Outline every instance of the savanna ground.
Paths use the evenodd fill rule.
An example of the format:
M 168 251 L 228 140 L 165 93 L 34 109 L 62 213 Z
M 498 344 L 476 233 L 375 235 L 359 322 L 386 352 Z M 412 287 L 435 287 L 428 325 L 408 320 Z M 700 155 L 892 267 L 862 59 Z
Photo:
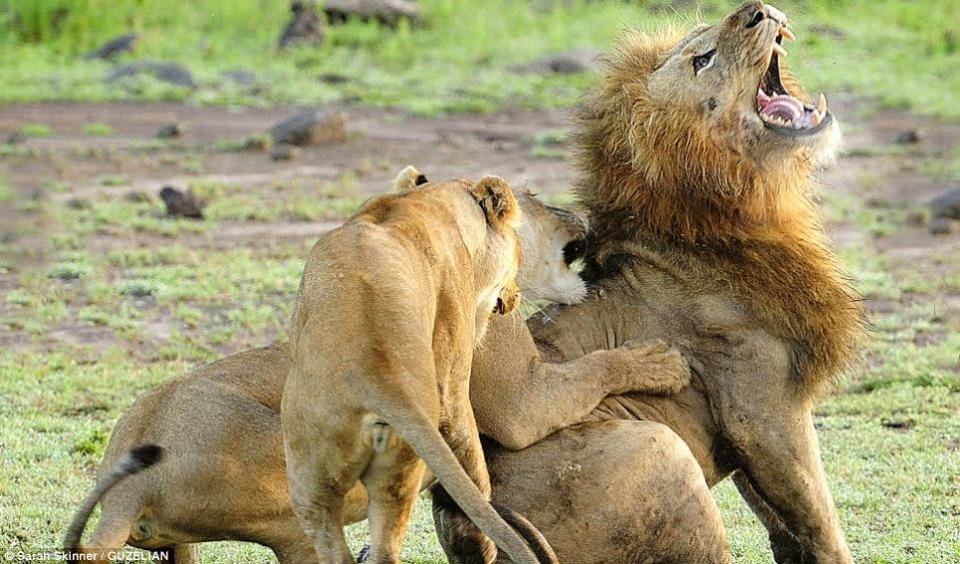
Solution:
M 317 236 L 347 216 L 364 198 L 385 190 L 394 172 L 411 162 L 433 178 L 498 173 L 557 202 L 571 202 L 569 188 L 577 176 L 568 153 L 569 109 L 593 79 L 591 75 L 516 74 L 510 67 L 546 53 L 584 45 L 606 49 L 624 23 L 650 27 L 719 17 L 731 4 L 682 2 L 468 1 L 423 0 L 423 24 L 392 29 L 355 21 L 329 30 L 324 43 L 278 52 L 272 44 L 287 15 L 284 1 L 118 1 L 0 0 L 0 131 L 24 139 L 0 150 L 0 548 L 55 548 L 75 505 L 89 486 L 113 425 L 138 394 L 203 362 L 283 336 L 305 253 Z M 960 183 L 960 2 L 842 0 L 781 3 L 800 39 L 789 46 L 791 64 L 812 91 L 824 90 L 845 127 L 846 147 L 838 164 L 822 175 L 823 219 L 870 311 L 874 330 L 864 360 L 816 410 L 823 455 L 847 536 L 856 557 L 863 562 L 960 562 L 960 234 L 929 235 L 927 201 Z M 265 152 L 241 150 L 242 140 L 262 133 L 297 107 L 327 104 L 349 113 L 347 141 L 305 149 L 294 161 L 272 162 Z M 78 56 L 109 37 L 133 29 L 142 34 L 138 52 L 123 59 L 174 60 L 189 65 L 199 85 L 192 89 L 170 86 L 147 76 L 105 85 L 109 63 L 85 61 Z M 770 562 L 765 533 L 728 482 L 716 488 L 737 562 Z M 162 184 L 191 188 L 209 201 L 206 220 L 166 219 L 157 192 Z M 443 562 L 425 503 L 420 503 L 404 552 L 410 562 Z M 218 543 L 200 549 L 204 562 L 269 561 L 269 553 L 250 544 Z M 185 124 L 182 138 L 156 140 L 156 129 L 173 122 Z M 238 86 L 220 74 L 233 69 L 252 70 L 255 83 Z M 917 143 L 894 143 L 908 129 L 920 133 Z M 53 23 L 48 15 L 58 6 L 69 6 L 66 18 Z M 364 538 L 363 525 L 350 529 L 356 547 Z

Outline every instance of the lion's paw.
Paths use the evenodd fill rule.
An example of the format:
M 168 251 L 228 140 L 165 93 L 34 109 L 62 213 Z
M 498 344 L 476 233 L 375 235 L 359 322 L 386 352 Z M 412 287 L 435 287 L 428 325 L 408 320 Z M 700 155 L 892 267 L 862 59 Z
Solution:
M 632 376 L 635 380 L 635 387 L 634 391 L 641 392 L 663 394 L 675 394 L 690 384 L 691 375 L 689 364 L 679 351 L 660 340 L 649 340 L 647 341 L 629 341 L 623 345 L 630 350 L 633 355 L 637 355 L 632 364 Z

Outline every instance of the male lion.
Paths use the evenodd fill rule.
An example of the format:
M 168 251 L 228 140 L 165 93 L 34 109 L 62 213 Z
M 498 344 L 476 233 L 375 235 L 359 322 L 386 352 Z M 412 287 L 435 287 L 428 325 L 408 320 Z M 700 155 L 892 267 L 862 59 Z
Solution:
M 488 375 L 471 390 L 474 402 L 498 406 L 497 412 L 477 412 L 478 424 L 503 446 L 520 450 L 571 424 L 587 420 L 639 420 L 666 424 L 685 440 L 711 485 L 732 474 L 740 491 L 767 528 L 778 562 L 851 562 L 824 474 L 812 414 L 813 402 L 856 357 L 864 323 L 861 303 L 830 251 L 810 195 L 812 170 L 834 155 L 839 128 L 823 97 L 813 105 L 783 67 L 781 40 L 792 37 L 783 13 L 758 1 L 745 3 L 716 25 L 700 25 L 685 35 L 626 33 L 580 113 L 577 141 L 583 178 L 577 189 L 592 221 L 584 274 L 596 292 L 581 305 L 556 307 L 529 322 L 533 340 L 512 319 L 492 320 L 487 345 L 506 352 L 479 369 Z M 563 562 L 617 561 L 614 550 L 626 550 L 630 560 L 711 560 L 727 558 L 712 551 L 677 558 L 675 550 L 693 536 L 683 523 L 666 521 L 656 534 L 642 531 L 643 519 L 626 517 L 644 494 L 620 483 L 628 450 L 648 450 L 647 426 L 632 434 L 620 427 L 614 443 L 588 424 L 556 435 L 523 452 L 488 451 L 495 498 L 526 515 L 546 536 Z M 576 380 L 563 377 L 565 365 L 550 365 L 633 339 L 661 338 L 684 352 L 694 373 L 691 386 L 672 398 L 630 394 L 607 398 L 594 410 Z M 601 459 L 586 459 L 561 445 L 585 443 L 588 435 Z M 592 526 L 600 509 L 612 517 L 600 528 Z M 440 536 L 447 547 L 458 540 L 449 528 Z M 450 522 L 438 506 L 438 523 Z M 502 417 L 523 410 L 525 418 Z M 593 530 L 571 538 L 568 531 Z M 654 544 L 662 536 L 674 545 Z
M 83 528 L 97 501 L 102 501 L 101 517 L 87 545 L 91 547 L 116 548 L 126 543 L 161 553 L 180 564 L 197 562 L 196 543 L 229 539 L 254 542 L 270 547 L 282 563 L 316 562 L 312 540 L 304 534 L 293 513 L 286 477 L 279 416 L 282 391 L 290 365 L 287 343 L 241 352 L 198 368 L 183 377 L 173 379 L 140 397 L 117 423 L 101 464 L 97 485 L 77 513 L 64 542 L 67 550 L 78 551 Z M 574 304 L 583 298 L 587 287 L 569 265 L 582 247 L 587 225 L 569 211 L 547 206 L 526 191 L 515 192 L 523 217 L 517 231 L 522 252 L 517 279 L 523 298 Z M 598 351 L 574 362 L 566 373 L 573 374 L 579 366 L 578 380 L 596 389 L 596 403 L 607 394 L 635 390 L 673 394 L 685 384 L 689 375 L 676 353 L 656 343 L 633 343 L 612 351 Z M 352 523 L 365 518 L 368 497 L 361 483 L 348 493 L 344 519 Z M 136 445 L 152 442 L 163 446 L 163 462 L 136 476 L 125 476 L 140 468 L 134 465 L 152 453 Z M 394 191 L 412 190 L 428 180 L 410 166 L 395 179 Z M 495 356 L 500 353 L 486 346 L 477 356 Z M 472 382 L 485 376 L 474 370 Z

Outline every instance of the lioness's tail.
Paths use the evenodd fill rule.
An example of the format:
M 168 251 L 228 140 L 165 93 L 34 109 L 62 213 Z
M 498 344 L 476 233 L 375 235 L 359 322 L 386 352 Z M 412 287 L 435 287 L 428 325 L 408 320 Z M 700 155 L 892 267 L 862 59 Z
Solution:
M 486 499 L 464 469 L 437 429 L 420 411 L 407 405 L 384 409 L 380 408 L 378 414 L 401 436 L 426 463 L 452 498 L 476 526 L 488 536 L 517 564 L 539 564 L 537 557 L 521 536 L 502 518 Z
M 104 494 L 114 486 L 128 476 L 136 474 L 152 466 L 161 460 L 165 449 L 154 444 L 142 444 L 127 451 L 120 460 L 111 470 L 109 474 L 92 489 L 75 513 L 71 523 L 64 536 L 63 547 L 68 554 L 80 549 L 80 541 L 87 522 L 96 505 Z

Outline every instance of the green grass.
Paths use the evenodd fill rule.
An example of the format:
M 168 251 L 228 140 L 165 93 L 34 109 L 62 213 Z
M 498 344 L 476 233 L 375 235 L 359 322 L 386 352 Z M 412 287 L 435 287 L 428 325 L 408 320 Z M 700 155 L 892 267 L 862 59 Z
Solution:
M 84 125 L 84 133 L 91 136 L 103 136 L 113 134 L 113 128 L 109 124 L 93 122 L 95 123 L 89 123 Z
M 490 111 L 505 107 L 543 108 L 572 105 L 591 83 L 590 76 L 545 76 L 516 74 L 509 67 L 549 52 L 581 46 L 609 47 L 618 30 L 627 24 L 649 29 L 700 18 L 714 22 L 733 5 L 716 0 L 685 3 L 676 12 L 662 2 L 657 9 L 621 2 L 517 2 L 510 0 L 423 0 L 424 23 L 414 29 L 404 23 L 394 30 L 356 21 L 329 29 L 323 44 L 278 51 L 274 41 L 287 17 L 287 0 L 204 0 L 200 2 L 117 0 L 106 10 L 103 0 L 6 0 L 7 32 L 0 40 L 0 84 L 0 102 L 57 99 L 82 100 L 130 99 L 189 100 L 198 103 L 267 105 L 280 102 L 301 104 L 356 100 L 366 104 L 397 106 L 419 113 Z M 923 113 L 960 117 L 955 93 L 960 90 L 958 33 L 955 22 L 960 20 L 960 3 L 938 1 L 786 0 L 778 6 L 787 11 L 800 40 L 789 46 L 790 62 L 811 91 L 848 90 L 886 105 L 909 106 Z M 186 62 L 201 84 L 197 90 L 168 86 L 146 76 L 108 86 L 102 82 L 109 63 L 82 60 L 79 56 L 109 38 L 134 29 L 141 36 L 136 57 Z M 220 75 L 236 67 L 256 70 L 260 84 L 256 89 L 238 87 Z M 331 74 L 347 80 L 334 84 L 320 79 Z M 19 20 L 10 14 L 29 14 Z M 56 15 L 66 5 L 66 15 Z
M 33 137 L 47 137 L 53 134 L 52 128 L 44 124 L 38 123 L 34 123 L 32 124 L 26 124 L 22 126 L 20 131 L 23 135 Z

